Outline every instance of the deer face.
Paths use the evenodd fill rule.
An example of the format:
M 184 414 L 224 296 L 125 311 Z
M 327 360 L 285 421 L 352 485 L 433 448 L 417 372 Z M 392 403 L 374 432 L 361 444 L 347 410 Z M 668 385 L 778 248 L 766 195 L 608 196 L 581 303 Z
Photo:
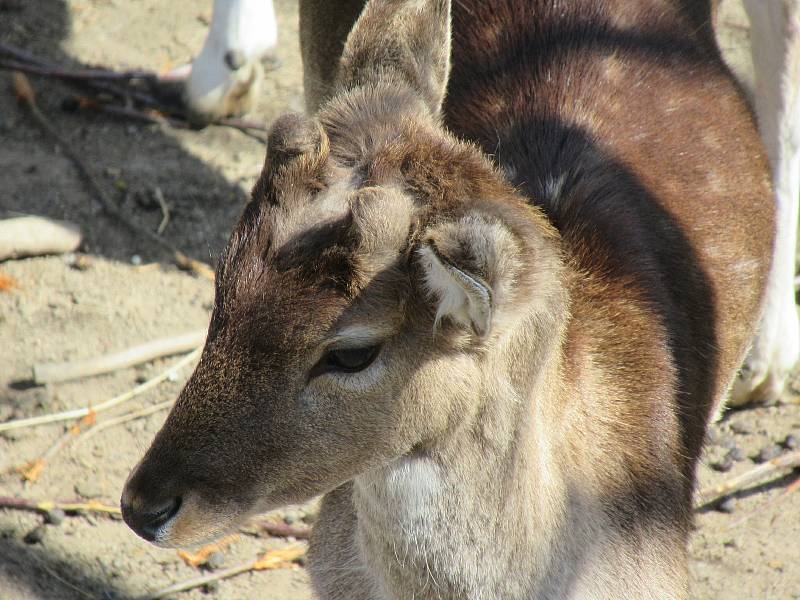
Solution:
M 218 266 L 214 313 L 201 360 L 152 445 L 127 482 L 122 501 L 125 520 L 142 536 L 163 546 L 196 544 L 220 535 L 248 515 L 330 491 L 359 474 L 409 454 L 424 452 L 479 411 L 486 359 L 535 298 L 545 294 L 555 261 L 549 247 L 554 235 L 537 211 L 526 206 L 480 153 L 443 132 L 436 121 L 447 71 L 437 41 L 447 48 L 447 3 L 371 2 L 355 27 L 344 53 L 342 89 L 315 119 L 286 114 L 272 127 L 263 174 Z M 374 23 L 401 10 L 404 23 L 438 22 L 438 37 L 419 30 L 434 57 L 422 84 L 413 76 L 371 67 L 360 57 Z

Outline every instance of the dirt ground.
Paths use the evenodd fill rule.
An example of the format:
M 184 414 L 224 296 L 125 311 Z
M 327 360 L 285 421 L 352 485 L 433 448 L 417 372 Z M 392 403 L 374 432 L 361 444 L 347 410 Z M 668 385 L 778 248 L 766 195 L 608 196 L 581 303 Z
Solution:
M 173 364 L 174 358 L 106 375 L 41 387 L 29 384 L 32 363 L 88 357 L 206 325 L 213 296 L 212 283 L 175 269 L 165 254 L 102 215 L 73 167 L 16 104 L 8 88 L 6 74 L 0 72 L 0 218 L 23 212 L 80 222 L 88 234 L 82 249 L 91 261 L 85 270 L 72 269 L 66 257 L 37 258 L 0 263 L 0 272 L 17 280 L 21 287 L 0 295 L 0 421 L 95 404 L 129 389 Z M 173 216 L 164 236 L 193 256 L 213 262 L 224 243 L 262 166 L 264 146 L 235 130 L 213 127 L 200 131 L 184 131 L 65 111 L 59 105 L 72 90 L 59 83 L 33 78 L 42 110 L 98 175 L 104 188 L 145 226 L 156 228 L 162 216 L 152 194 L 161 188 Z M 19 511 L 0 510 L 0 599 L 133 598 L 203 573 L 185 564 L 175 551 L 157 549 L 137 538 L 121 521 L 100 516 L 69 517 L 60 524 L 42 525 L 42 516 Z M 67 64 L 103 64 L 114 68 L 143 67 L 158 70 L 184 63 L 201 47 L 210 14 L 211 0 L 26 0 L 0 12 L 0 39 Z M 781 495 L 795 478 L 790 476 L 738 495 L 726 509 L 699 512 L 691 549 L 694 599 L 800 599 L 800 494 Z M 163 411 L 71 442 L 48 462 L 36 483 L 24 482 L 15 468 L 41 456 L 65 431 L 61 424 L 0 433 L 0 495 L 36 499 L 78 499 L 115 505 L 129 468 L 138 460 L 167 413 Z M 751 468 L 761 450 L 800 433 L 800 382 L 795 382 L 778 405 L 733 412 L 714 427 L 700 473 L 701 488 Z M 267 123 L 286 110 L 303 109 L 295 2 L 278 0 L 281 67 L 268 75 L 258 107 L 249 117 Z M 303 600 L 311 597 L 307 574 L 298 567 L 240 575 L 211 588 L 179 594 L 180 598 Z M 722 43 L 747 79 L 747 28 L 735 0 L 728 0 Z M 297 542 L 244 534 L 217 557 L 223 568 Z M 174 398 L 188 374 L 187 369 L 101 419 Z M 293 507 L 276 516 L 295 523 L 314 516 L 307 507 Z M 725 474 L 710 468 L 732 450 L 737 459 Z

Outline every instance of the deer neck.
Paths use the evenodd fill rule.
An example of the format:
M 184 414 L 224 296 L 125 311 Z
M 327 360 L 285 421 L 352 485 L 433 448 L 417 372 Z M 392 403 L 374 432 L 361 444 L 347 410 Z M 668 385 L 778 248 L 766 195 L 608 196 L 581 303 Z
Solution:
M 526 323 L 507 336 L 487 358 L 481 389 L 482 403 L 471 419 L 427 451 L 408 455 L 388 465 L 355 478 L 353 499 L 358 518 L 358 537 L 364 558 L 384 580 L 376 582 L 388 598 L 394 598 L 392 590 L 407 590 L 407 597 L 479 597 L 480 590 L 497 589 L 500 597 L 549 597 L 550 579 L 558 579 L 552 557 L 564 554 L 553 551 L 566 520 L 564 481 L 556 457 L 560 455 L 561 436 L 552 424 L 557 409 L 552 398 L 558 394 L 562 339 L 566 327 L 568 304 L 564 291 L 547 318 L 532 313 Z M 533 566 L 536 571 L 527 581 L 519 578 L 520 565 Z M 531 596 L 531 589 L 543 590 Z M 522 586 L 512 591 L 508 585 Z

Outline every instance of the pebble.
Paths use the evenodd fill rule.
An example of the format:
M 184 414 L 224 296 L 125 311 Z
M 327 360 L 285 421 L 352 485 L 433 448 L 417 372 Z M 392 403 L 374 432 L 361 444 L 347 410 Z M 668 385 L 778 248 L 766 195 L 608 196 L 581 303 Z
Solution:
M 136 266 L 140 266 L 142 263 L 142 258 L 139 254 L 134 254 L 133 256 L 132 254 L 130 261 L 132 265 Z
M 773 459 L 780 455 L 782 450 L 781 447 L 776 444 L 770 444 L 770 445 L 763 447 L 759 452 L 756 458 L 756 462 L 763 463 Z
M 97 483 L 91 480 L 87 480 L 75 484 L 74 489 L 78 495 L 85 499 L 95 499 L 104 496 L 103 491 Z
M 42 526 L 37 526 L 26 534 L 22 540 L 27 544 L 37 544 L 42 542 L 44 538 L 45 534 L 45 528 Z
M 285 524 L 290 525 L 294 524 L 296 521 L 296 517 L 294 514 L 288 513 L 283 516 L 283 520 Z
M 783 442 L 783 446 L 787 449 L 794 450 L 800 447 L 800 441 L 794 434 L 789 434 Z
M 740 435 L 745 435 L 751 433 L 751 429 L 745 424 L 736 422 L 738 423 L 732 423 L 730 427 L 733 433 Z
M 745 460 L 746 456 L 745 452 L 738 446 L 734 446 L 736 447 L 731 448 L 727 454 L 733 461 L 738 462 Z
M 65 512 L 59 508 L 55 508 L 46 513 L 44 519 L 45 523 L 52 525 L 57 526 L 61 525 L 64 521 L 66 517 Z
M 213 552 L 208 558 L 205 565 L 208 569 L 213 570 L 220 568 L 224 565 L 225 559 L 224 554 L 220 552 Z
M 711 467 L 716 471 L 721 472 L 726 472 L 730 471 L 733 466 L 734 462 L 730 452 L 724 456 L 722 460 L 712 463 Z
M 723 513 L 729 514 L 734 512 L 735 508 L 735 501 L 732 497 L 728 497 L 719 502 L 716 506 L 716 510 Z

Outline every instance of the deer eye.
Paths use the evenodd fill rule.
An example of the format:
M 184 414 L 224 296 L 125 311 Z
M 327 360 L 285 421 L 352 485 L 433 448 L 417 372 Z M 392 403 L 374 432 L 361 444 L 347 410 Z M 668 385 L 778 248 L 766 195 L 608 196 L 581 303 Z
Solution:
M 323 372 L 332 371 L 336 371 L 350 373 L 358 372 L 368 367 L 378 355 L 380 349 L 380 345 L 355 348 L 345 348 L 330 350 L 323 358 L 319 365 Z

